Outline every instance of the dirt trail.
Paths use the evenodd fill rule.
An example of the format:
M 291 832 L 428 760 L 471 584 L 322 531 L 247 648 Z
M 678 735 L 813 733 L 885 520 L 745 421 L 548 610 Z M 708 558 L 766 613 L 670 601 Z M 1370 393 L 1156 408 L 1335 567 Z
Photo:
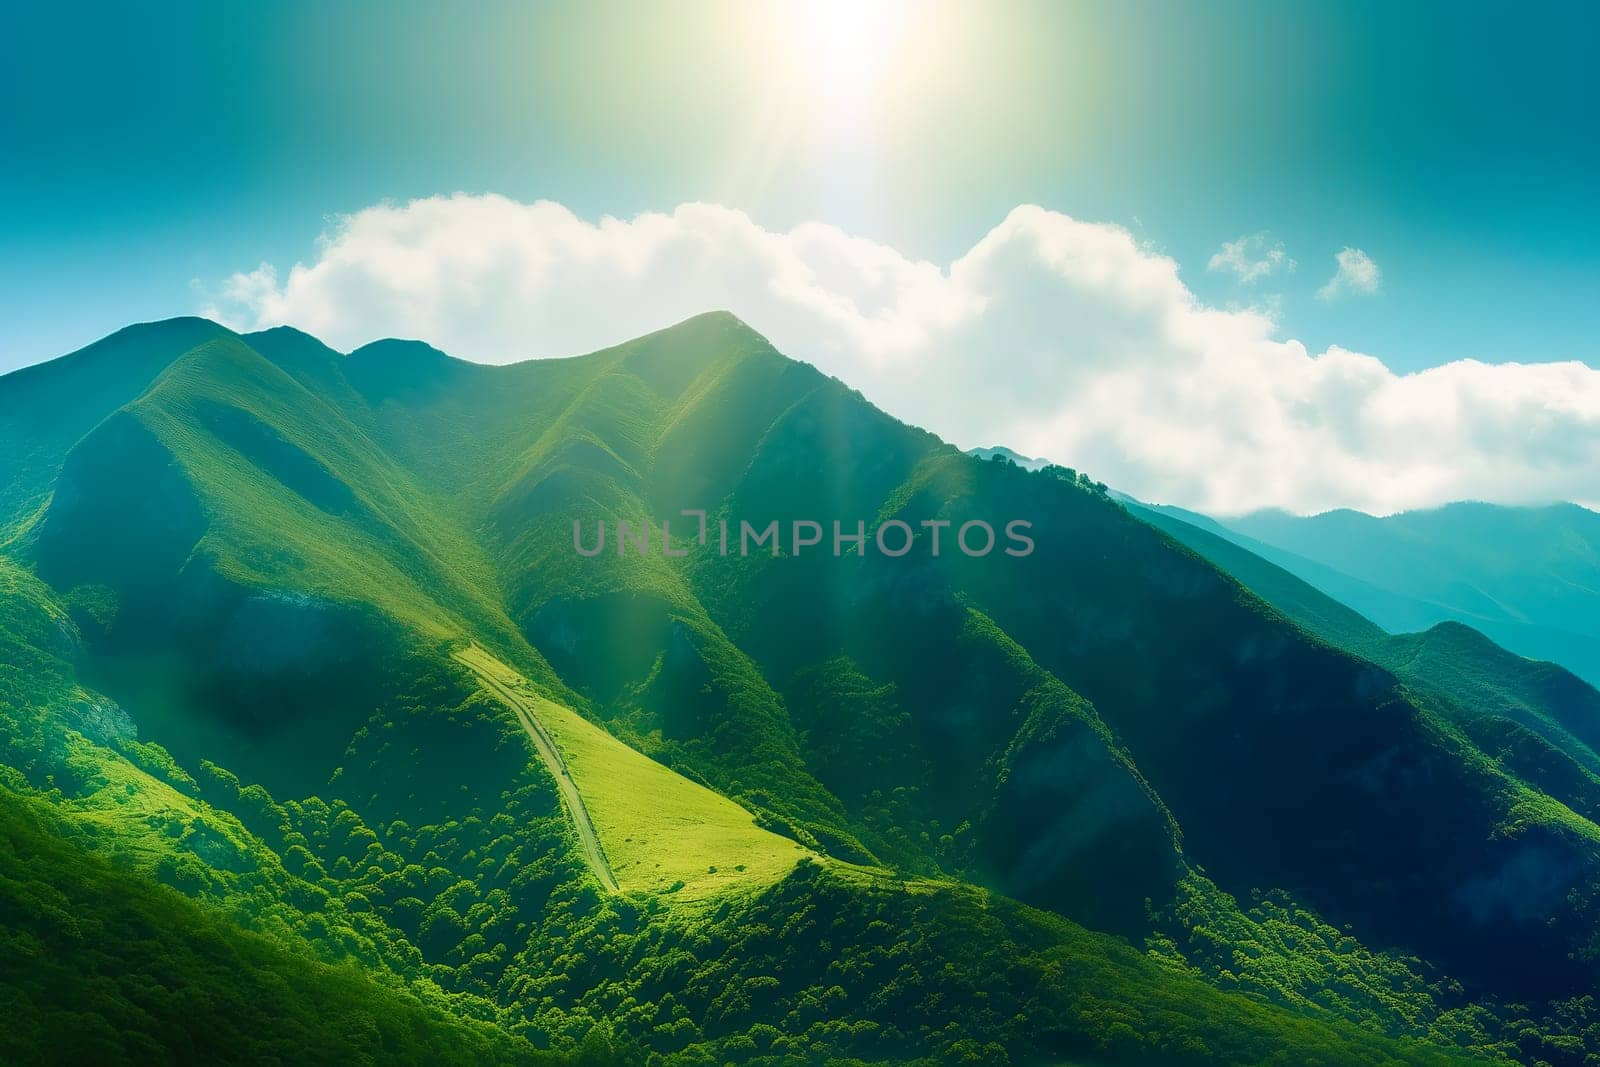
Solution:
M 513 710 L 555 781 L 565 806 L 578 832 L 587 861 L 603 885 L 611 892 L 618 892 L 618 885 L 609 865 L 582 797 L 571 777 L 554 739 L 540 721 L 532 703 L 514 687 L 521 683 L 504 665 L 479 648 L 473 647 L 455 654 L 455 658 L 472 672 L 489 692 Z

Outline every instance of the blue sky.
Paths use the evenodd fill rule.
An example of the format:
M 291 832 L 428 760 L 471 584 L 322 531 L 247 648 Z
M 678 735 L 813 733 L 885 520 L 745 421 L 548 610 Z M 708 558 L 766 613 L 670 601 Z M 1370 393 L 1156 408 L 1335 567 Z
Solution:
M 586 219 L 707 200 L 742 209 L 768 229 L 816 218 L 940 263 L 962 252 L 1020 202 L 1123 226 L 1177 259 L 1192 290 L 1218 305 L 1280 292 L 1283 329 L 1318 349 L 1332 342 L 1378 354 L 1399 371 L 1457 359 L 1600 359 L 1600 158 L 1595 9 L 1569 5 L 1490 12 L 1421 4 L 983 5 L 937 43 L 939 71 L 904 91 L 910 100 L 851 149 L 802 105 L 788 118 L 746 87 L 772 60 L 732 6 L 475 7 L 470 19 L 442 6 L 198 4 L 166 12 L 71 4 L 5 6 L 0 28 L 0 370 L 56 355 L 127 322 L 196 310 L 202 288 L 265 260 L 284 265 L 309 257 L 328 217 L 379 202 L 459 190 L 558 200 Z M 1263 230 L 1280 240 L 1299 268 L 1271 285 L 1242 287 L 1204 266 L 1222 242 Z M 1377 294 L 1325 303 L 1314 298 L 1345 245 L 1364 249 L 1383 271 Z M 762 166 L 747 165 L 755 141 L 765 145 Z

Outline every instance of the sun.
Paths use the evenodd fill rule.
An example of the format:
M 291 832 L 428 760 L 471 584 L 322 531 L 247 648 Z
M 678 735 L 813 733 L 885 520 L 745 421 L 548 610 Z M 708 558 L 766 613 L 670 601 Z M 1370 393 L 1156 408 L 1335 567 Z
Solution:
M 906 27 L 907 4 L 893 0 L 812 0 L 780 4 L 780 28 L 796 65 L 822 100 L 837 105 L 863 105 L 871 101 L 873 92 L 895 58 Z

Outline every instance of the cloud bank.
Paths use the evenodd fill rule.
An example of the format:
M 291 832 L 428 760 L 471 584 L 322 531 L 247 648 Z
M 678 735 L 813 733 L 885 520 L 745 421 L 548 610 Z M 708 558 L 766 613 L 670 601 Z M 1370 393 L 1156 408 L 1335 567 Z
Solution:
M 713 308 L 729 308 L 790 355 L 838 376 L 894 415 L 932 429 L 963 448 L 997 443 L 1077 467 L 1139 497 L 1227 515 L 1272 505 L 1306 513 L 1344 505 L 1380 514 L 1467 498 L 1505 502 L 1600 501 L 1600 373 L 1578 362 L 1492 365 L 1468 359 L 1401 376 L 1374 357 L 1336 347 L 1312 354 L 1261 312 L 1203 306 L 1181 280 L 1177 263 L 1140 245 L 1126 230 L 1028 206 L 1018 207 L 959 259 L 943 265 L 908 258 L 893 248 L 815 222 L 773 233 L 737 211 L 704 203 L 591 224 L 556 203 L 458 195 L 369 208 L 343 219 L 320 240 L 315 258 L 282 274 L 269 265 L 228 279 L 208 314 L 241 329 L 291 323 L 344 350 L 383 336 L 417 336 L 463 358 L 492 362 L 589 352 Z M 1377 269 L 1363 253 L 1349 248 L 1339 256 L 1341 287 L 1377 286 Z

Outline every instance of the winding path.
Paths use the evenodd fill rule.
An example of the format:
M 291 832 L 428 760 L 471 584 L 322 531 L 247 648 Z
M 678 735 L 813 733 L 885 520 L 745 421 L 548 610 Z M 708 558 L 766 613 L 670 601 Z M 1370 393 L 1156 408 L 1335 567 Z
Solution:
M 577 830 L 588 863 L 607 891 L 618 892 L 618 884 L 606 858 L 588 811 L 555 741 L 538 717 L 531 702 L 495 674 L 490 665 L 501 666 L 496 660 L 475 647 L 455 654 L 455 658 L 472 672 L 486 689 L 515 713 L 553 778 L 570 817 Z

